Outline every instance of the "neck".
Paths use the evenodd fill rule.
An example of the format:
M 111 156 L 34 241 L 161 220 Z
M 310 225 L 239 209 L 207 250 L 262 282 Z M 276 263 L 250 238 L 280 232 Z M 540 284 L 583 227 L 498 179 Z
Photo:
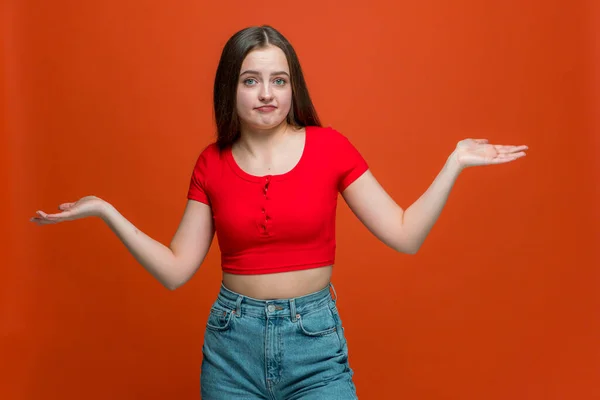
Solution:
M 258 155 L 272 154 L 280 145 L 286 135 L 292 128 L 285 120 L 281 124 L 270 129 L 261 130 L 243 127 L 241 131 L 241 135 L 237 142 L 237 146 L 243 149 L 255 158 Z

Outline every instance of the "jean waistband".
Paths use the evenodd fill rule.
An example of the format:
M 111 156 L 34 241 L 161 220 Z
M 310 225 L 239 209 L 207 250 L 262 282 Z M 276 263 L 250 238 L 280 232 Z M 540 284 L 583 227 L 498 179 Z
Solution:
M 295 321 L 297 313 L 306 312 L 323 306 L 333 302 L 334 305 L 337 300 L 337 294 L 331 281 L 326 287 L 318 291 L 299 297 L 267 300 L 257 299 L 237 293 L 227 288 L 221 282 L 221 287 L 217 299 L 218 302 L 225 306 L 234 310 L 234 314 L 238 317 L 247 314 L 261 317 L 262 316 L 272 317 L 283 316 L 289 316 Z M 333 292 L 333 296 L 330 291 L 330 287 Z

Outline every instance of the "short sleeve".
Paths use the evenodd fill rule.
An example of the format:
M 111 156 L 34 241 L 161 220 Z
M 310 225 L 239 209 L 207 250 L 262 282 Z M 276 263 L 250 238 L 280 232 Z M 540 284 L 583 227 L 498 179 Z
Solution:
M 193 200 L 201 202 L 210 206 L 210 200 L 206 187 L 209 170 L 208 163 L 210 156 L 210 146 L 201 152 L 197 160 L 191 176 L 187 198 Z
M 338 189 L 341 194 L 347 187 L 369 169 L 368 164 L 361 154 L 347 137 L 336 131 L 333 132 L 337 136 L 335 142 L 335 148 L 332 150 L 335 155 L 338 177 Z

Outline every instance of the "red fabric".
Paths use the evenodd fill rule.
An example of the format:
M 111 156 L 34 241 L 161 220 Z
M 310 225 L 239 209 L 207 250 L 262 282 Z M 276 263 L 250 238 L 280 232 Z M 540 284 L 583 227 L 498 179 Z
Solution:
M 234 160 L 230 148 L 220 151 L 214 143 L 204 149 L 197 160 L 190 182 L 188 198 L 211 206 L 220 251 L 223 271 L 235 274 L 261 274 L 314 268 L 333 264 L 335 257 L 335 219 L 338 193 L 342 191 L 368 169 L 367 163 L 346 137 L 332 128 L 306 127 L 306 140 L 303 154 L 297 165 L 289 172 L 281 175 L 253 176 L 243 171 Z

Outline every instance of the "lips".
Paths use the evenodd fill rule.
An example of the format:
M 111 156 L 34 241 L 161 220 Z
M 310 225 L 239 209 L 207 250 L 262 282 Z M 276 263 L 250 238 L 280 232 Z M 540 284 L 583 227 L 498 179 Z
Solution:
M 263 112 L 267 112 L 275 110 L 277 108 L 274 106 L 263 106 L 256 108 L 256 109 Z

